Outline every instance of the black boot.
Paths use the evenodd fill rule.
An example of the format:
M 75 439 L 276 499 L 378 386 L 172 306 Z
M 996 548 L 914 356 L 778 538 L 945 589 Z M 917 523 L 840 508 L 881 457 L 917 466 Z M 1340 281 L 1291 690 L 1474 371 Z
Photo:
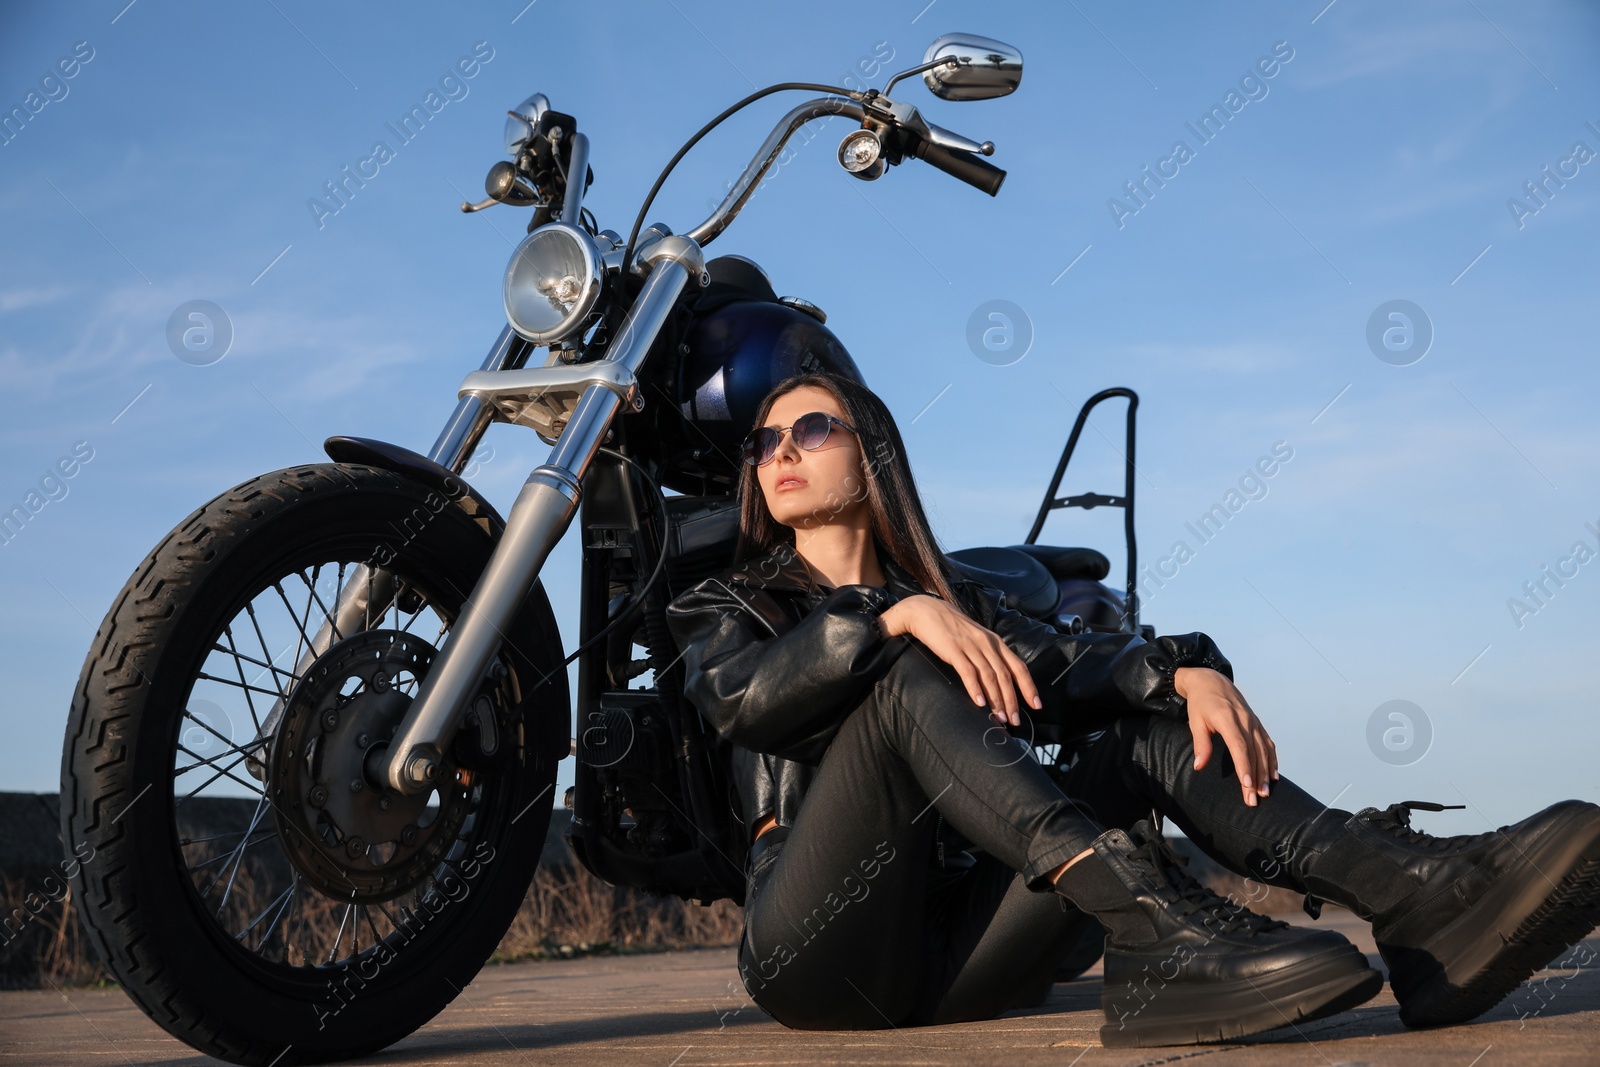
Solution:
M 1054 887 L 1080 908 L 1092 914 L 1107 928 L 1102 1005 L 1107 1021 L 1099 1033 L 1105 1047 L 1187 1044 L 1231 1039 L 1346 1010 L 1371 998 L 1382 989 L 1382 977 L 1350 942 L 1335 932 L 1296 929 L 1233 904 L 1198 883 L 1179 867 L 1185 861 L 1173 854 L 1158 831 L 1141 821 L 1130 834 L 1114 828 L 1094 839 L 1094 853 L 1068 867 Z
M 1318 842 L 1299 874 L 1308 891 L 1308 911 L 1315 913 L 1318 897 L 1345 905 L 1371 922 L 1405 1025 L 1419 1027 L 1463 1022 L 1482 1014 L 1600 923 L 1600 806 L 1564 800 L 1514 825 L 1478 835 L 1439 838 L 1410 829 L 1410 810 L 1444 810 L 1444 805 L 1409 800 L 1382 810 L 1367 808 L 1354 815 L 1329 808 L 1306 838 Z

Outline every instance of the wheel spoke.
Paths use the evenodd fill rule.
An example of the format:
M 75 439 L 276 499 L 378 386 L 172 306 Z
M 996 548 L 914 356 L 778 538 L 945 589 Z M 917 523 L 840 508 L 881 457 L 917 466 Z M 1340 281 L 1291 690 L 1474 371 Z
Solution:
M 275 581 L 272 587 L 278 594 L 296 627 L 299 635 L 293 656 L 294 662 L 298 664 L 300 660 L 301 644 L 310 649 L 315 649 L 314 641 L 308 636 L 304 624 L 296 613 L 282 587 L 281 582 Z M 309 599 L 307 605 L 307 615 L 309 615 Z
M 267 658 L 269 663 L 275 660 L 268 646 L 260 626 L 259 620 L 256 614 L 253 601 L 246 603 L 245 608 L 249 616 L 262 650 L 262 655 Z M 280 686 L 276 696 L 280 699 L 285 699 L 286 695 Z M 274 684 L 276 684 L 276 676 L 274 675 Z
M 198 792 L 224 776 L 237 783 L 244 786 L 252 793 L 257 796 L 265 795 L 260 783 L 244 781 L 229 773 L 234 768 L 244 761 L 248 757 L 241 755 L 226 767 L 218 769 L 212 777 L 195 789 L 174 801 L 175 807 L 185 801 L 193 798 Z
M 213 643 L 213 649 L 233 656 L 242 662 L 263 668 L 263 672 L 270 671 L 275 675 L 281 675 L 289 681 L 294 682 L 299 680 L 300 676 L 291 671 L 280 668 L 271 663 L 240 652 L 234 644 L 230 627 L 224 630 L 229 639 L 229 648 Z
M 235 935 L 235 940 L 242 941 L 267 915 L 276 905 L 278 917 L 282 915 L 289 903 L 288 898 L 299 888 L 298 875 L 292 884 L 269 903 L 265 909 L 243 929 Z M 277 922 L 276 916 L 273 923 L 262 937 L 257 946 L 265 944 Z
M 330 628 L 335 641 L 342 640 L 345 635 L 341 634 L 338 627 L 336 616 L 330 612 L 316 591 L 313 583 L 320 572 L 320 566 L 314 570 L 312 581 L 306 582 L 303 572 L 297 572 L 297 576 L 307 584 L 308 592 L 322 610 L 326 621 Z M 309 600 L 308 602 L 307 618 L 309 618 Z M 340 572 L 342 578 L 343 565 L 341 565 Z
M 212 757 L 203 757 L 179 742 L 176 746 L 177 751 L 195 758 L 195 762 L 175 769 L 175 778 L 181 778 L 183 775 L 202 767 L 226 772 L 226 768 L 216 768 L 216 762 L 234 753 L 238 753 L 247 758 L 252 754 L 244 748 L 231 746 L 229 750 Z
M 409 632 L 410 628 L 421 616 L 424 610 L 431 607 L 431 604 L 424 595 L 421 603 L 409 621 L 399 628 L 404 632 Z
M 181 741 L 176 744 L 177 750 L 194 757 L 197 762 L 181 768 L 175 768 L 175 778 L 199 766 L 214 766 L 216 761 L 231 753 L 238 753 L 248 757 L 254 754 L 251 750 L 266 748 L 267 738 L 256 738 L 242 746 L 235 744 L 232 739 L 223 735 L 197 717 L 186 712 L 186 717 L 194 721 L 200 727 L 223 741 L 226 747 L 224 751 L 208 758 L 188 748 Z
M 244 690 L 247 696 L 252 691 L 268 696 L 278 697 L 282 694 L 278 691 L 264 689 L 241 681 L 237 682 L 229 679 L 211 675 L 202 671 L 196 673 L 196 678 L 215 682 L 232 687 Z
M 248 840 L 248 836 L 232 853 L 233 862 L 229 877 L 216 913 L 220 921 L 236 880 L 239 868 Z M 267 807 L 267 801 L 264 793 L 252 816 L 249 831 L 254 831 Z
M 346 906 L 335 940 L 324 963 L 325 965 L 330 964 L 334 961 L 345 930 L 355 906 L 353 903 Z
M 230 852 L 224 852 L 205 860 L 187 865 L 191 871 L 197 871 L 217 863 L 232 859 L 234 854 Z M 265 841 L 274 839 L 277 833 L 276 828 L 263 831 L 248 831 L 253 834 L 258 833 L 262 835 L 246 841 L 239 848 L 243 850 Z
M 248 833 L 250 831 L 232 831 L 198 838 L 180 838 L 177 843 L 179 847 L 183 847 L 215 841 L 236 838 Z
M 290 899 L 268 927 L 258 942 L 258 950 L 268 944 L 281 918 L 292 909 L 298 899 L 301 882 L 299 872 L 295 871 L 290 889 Z M 285 925 L 285 958 L 287 961 L 288 949 L 288 926 Z
M 375 946 L 382 941 L 382 937 L 371 917 L 369 909 L 363 905 L 362 914 L 365 919 L 372 934 L 372 945 Z
M 225 650 L 214 641 L 212 647 L 216 651 L 225 651 L 233 657 L 234 664 L 241 686 L 246 686 L 245 678 L 239 653 L 234 645 L 231 624 L 223 629 L 229 645 L 229 650 Z M 261 720 L 255 708 L 250 690 L 246 687 L 244 691 L 245 700 L 253 723 L 259 737 Z

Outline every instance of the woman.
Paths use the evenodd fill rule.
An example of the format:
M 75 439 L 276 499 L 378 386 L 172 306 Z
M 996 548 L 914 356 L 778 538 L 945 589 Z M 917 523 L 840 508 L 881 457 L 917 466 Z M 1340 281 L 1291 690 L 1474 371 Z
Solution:
M 1159 811 L 1227 869 L 1308 894 L 1308 911 L 1331 899 L 1371 921 L 1404 1022 L 1415 1027 L 1460 1022 L 1481 1014 L 1600 921 L 1600 806 L 1569 800 L 1495 833 L 1440 839 L 1410 829 L 1411 802 L 1355 813 L 1327 808 L 1278 773 L 1276 745 L 1234 684 L 1230 664 L 1204 633 L 1144 639 L 1127 633 L 1064 634 L 1001 604 L 1001 591 L 963 578 L 946 562 L 927 524 L 892 415 L 864 385 L 842 376 L 805 374 L 781 381 L 760 403 L 740 484 L 741 532 L 732 569 L 681 594 L 666 611 L 684 658 L 686 696 L 730 743 L 751 842 L 740 969 L 748 992 L 760 1007 L 793 1029 L 876 1028 L 987 1018 L 1031 1000 L 1079 935 L 1084 911 L 1106 926 L 1103 1044 L 1183 1044 L 1241 1036 L 1351 1008 L 1377 994 L 1383 978 L 1343 936 L 1269 920 L 1221 899 L 1178 870 L 1147 813 Z M 1012 730 L 1029 715 L 1073 737 L 1104 730 L 1058 787 Z M 983 853 L 964 869 L 947 850 L 944 822 Z

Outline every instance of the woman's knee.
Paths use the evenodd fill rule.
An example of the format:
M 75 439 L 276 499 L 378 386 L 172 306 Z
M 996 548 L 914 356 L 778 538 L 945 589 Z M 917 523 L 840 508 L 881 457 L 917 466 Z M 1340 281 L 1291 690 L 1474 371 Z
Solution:
M 748 941 L 741 945 L 739 968 L 746 992 L 761 1010 L 791 1030 L 860 1030 L 883 1029 L 898 1025 L 913 1006 L 911 986 L 875 984 L 864 972 L 872 969 L 859 959 L 856 966 L 817 967 L 820 961 L 801 958 L 804 947 L 779 940 L 765 956 L 750 949 Z
M 1121 762 L 1134 764 L 1150 772 L 1193 751 L 1193 737 L 1186 720 L 1163 716 L 1144 714 L 1129 714 L 1116 719 L 1107 730 L 1121 751 Z
M 933 683 L 939 688 L 952 690 L 964 700 L 971 702 L 959 674 L 954 667 L 936 655 L 915 637 L 907 639 L 907 648 L 893 662 L 876 685 L 899 693 Z
M 916 710 L 918 721 L 927 721 L 943 708 L 949 707 L 965 715 L 979 711 L 958 671 L 913 638 L 905 652 L 896 659 L 874 685 L 870 700 L 880 714 L 892 715 L 902 708 Z M 981 714 L 973 721 L 983 721 Z

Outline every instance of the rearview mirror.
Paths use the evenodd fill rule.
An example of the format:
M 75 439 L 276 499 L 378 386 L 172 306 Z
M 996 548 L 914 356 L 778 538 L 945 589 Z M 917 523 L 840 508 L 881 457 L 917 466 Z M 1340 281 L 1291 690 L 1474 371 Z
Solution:
M 1019 86 L 1022 70 L 1022 56 L 1018 50 L 1004 43 L 978 35 L 957 33 L 942 35 L 930 45 L 924 57 L 924 64 L 943 59 L 957 59 L 959 66 L 944 64 L 923 71 L 923 78 L 930 92 L 943 99 L 957 101 L 986 99 L 1008 95 Z

